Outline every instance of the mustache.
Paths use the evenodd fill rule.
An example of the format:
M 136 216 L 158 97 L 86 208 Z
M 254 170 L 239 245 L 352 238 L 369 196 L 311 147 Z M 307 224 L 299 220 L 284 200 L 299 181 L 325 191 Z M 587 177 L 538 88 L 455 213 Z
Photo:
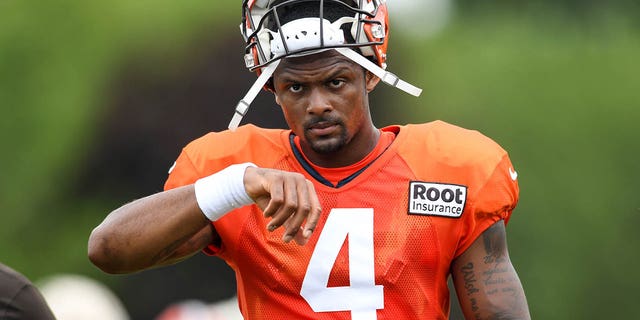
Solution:
M 315 116 L 310 119 L 304 124 L 304 129 L 307 130 L 320 126 L 326 126 L 337 125 L 341 126 L 344 124 L 342 120 L 341 119 L 329 116 Z

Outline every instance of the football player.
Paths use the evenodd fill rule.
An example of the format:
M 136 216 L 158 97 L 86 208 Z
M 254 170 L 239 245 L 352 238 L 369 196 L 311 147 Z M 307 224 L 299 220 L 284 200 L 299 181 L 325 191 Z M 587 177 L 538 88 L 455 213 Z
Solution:
M 235 271 L 240 311 L 246 319 L 448 319 L 450 302 L 447 281 L 451 275 L 462 309 L 467 319 L 530 319 L 523 288 L 508 255 L 505 227 L 518 200 L 517 175 L 506 152 L 492 140 L 475 131 L 467 130 L 441 121 L 377 128 L 371 120 L 368 95 L 381 81 L 416 96 L 421 90 L 385 70 L 389 29 L 386 4 L 384 0 L 244 0 L 241 31 L 246 41 L 245 61 L 248 68 L 260 76 L 237 106 L 228 131 L 209 133 L 185 146 L 166 180 L 165 191 L 129 203 L 111 213 L 89 236 L 89 257 L 99 268 L 110 273 L 126 273 L 178 262 L 200 251 L 220 257 Z M 286 130 L 260 128 L 250 124 L 239 126 L 253 99 L 263 87 L 272 92 L 290 128 Z

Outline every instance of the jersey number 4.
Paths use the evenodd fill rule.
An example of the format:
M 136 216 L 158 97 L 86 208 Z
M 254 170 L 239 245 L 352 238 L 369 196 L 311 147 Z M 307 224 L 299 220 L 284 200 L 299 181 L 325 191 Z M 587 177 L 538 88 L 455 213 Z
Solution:
M 310 260 L 302 285 L 301 294 L 315 312 L 350 311 L 352 320 L 372 320 L 377 319 L 376 310 L 384 308 L 383 285 L 375 285 L 374 260 L 373 222 L 373 208 L 341 208 L 331 210 Z M 350 286 L 334 287 L 328 287 L 329 275 L 346 238 L 349 242 L 349 268 Z

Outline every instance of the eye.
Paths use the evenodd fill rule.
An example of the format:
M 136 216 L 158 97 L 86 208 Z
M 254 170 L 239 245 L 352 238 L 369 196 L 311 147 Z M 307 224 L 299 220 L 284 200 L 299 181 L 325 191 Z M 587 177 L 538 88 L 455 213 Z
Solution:
M 294 93 L 297 93 L 301 91 L 302 89 L 302 85 L 297 83 L 295 83 L 289 86 L 289 90 Z
M 344 80 L 338 79 L 334 79 L 329 82 L 329 85 L 334 88 L 340 88 L 345 82 Z

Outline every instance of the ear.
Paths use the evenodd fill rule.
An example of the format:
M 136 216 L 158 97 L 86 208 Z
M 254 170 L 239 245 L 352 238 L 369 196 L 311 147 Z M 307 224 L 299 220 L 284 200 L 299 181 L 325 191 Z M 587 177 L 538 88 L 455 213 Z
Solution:
M 280 107 L 281 105 L 280 100 L 278 94 L 274 91 L 271 92 L 274 94 L 276 105 L 277 103 Z
M 369 71 L 367 70 L 366 69 L 365 77 L 367 93 L 373 91 L 379 82 L 380 80 L 381 79 Z
M 273 77 L 269 79 L 263 88 L 267 91 L 273 93 L 275 100 L 275 102 L 279 105 L 280 105 L 280 101 L 278 96 L 275 90 L 273 83 Z

